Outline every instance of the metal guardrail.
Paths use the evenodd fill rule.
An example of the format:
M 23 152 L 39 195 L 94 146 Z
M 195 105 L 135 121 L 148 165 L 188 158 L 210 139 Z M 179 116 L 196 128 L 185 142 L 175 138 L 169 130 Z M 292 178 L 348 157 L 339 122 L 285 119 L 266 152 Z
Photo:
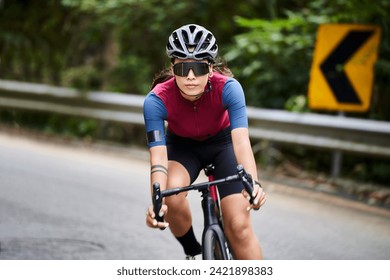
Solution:
M 381 157 L 390 157 L 390 122 L 367 120 L 354 118 L 324 115 L 311 113 L 296 113 L 279 110 L 273 110 L 248 107 L 251 138 L 261 140 L 314 147 L 328 150 L 350 152 Z M 142 107 L 144 96 L 106 92 L 89 92 L 83 93 L 78 90 L 39 84 L 0 80 L 0 108 L 12 108 L 24 110 L 31 110 L 86 117 L 110 121 L 143 125 Z

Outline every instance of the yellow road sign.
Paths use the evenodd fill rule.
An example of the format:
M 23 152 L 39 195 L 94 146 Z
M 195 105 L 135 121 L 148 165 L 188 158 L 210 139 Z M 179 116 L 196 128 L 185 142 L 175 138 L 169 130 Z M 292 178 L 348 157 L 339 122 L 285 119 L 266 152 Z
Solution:
M 308 95 L 309 99 L 309 105 L 311 109 L 363 112 L 369 110 L 374 78 L 374 74 L 373 67 L 376 62 L 381 30 L 378 26 L 346 24 L 324 24 L 319 26 L 310 76 L 309 91 Z

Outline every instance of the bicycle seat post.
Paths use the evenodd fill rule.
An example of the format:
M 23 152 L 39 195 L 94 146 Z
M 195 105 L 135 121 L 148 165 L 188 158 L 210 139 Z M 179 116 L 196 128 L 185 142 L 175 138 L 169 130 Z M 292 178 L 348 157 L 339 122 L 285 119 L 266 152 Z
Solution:
M 213 181 L 215 179 L 214 175 L 215 171 L 215 166 L 212 164 L 208 164 L 204 169 L 205 175 L 208 176 L 209 181 Z M 218 200 L 218 196 L 216 188 L 216 186 L 212 186 L 208 189 L 210 190 L 210 194 L 213 199 L 216 202 Z

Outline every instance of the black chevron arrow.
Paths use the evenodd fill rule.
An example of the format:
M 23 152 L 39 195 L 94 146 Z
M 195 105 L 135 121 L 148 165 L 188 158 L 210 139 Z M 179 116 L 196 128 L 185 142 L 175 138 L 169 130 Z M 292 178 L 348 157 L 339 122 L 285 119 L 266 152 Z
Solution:
M 339 103 L 346 103 L 361 104 L 361 100 L 357 94 L 344 70 L 344 66 L 356 51 L 373 35 L 374 31 L 350 31 L 343 39 L 330 55 L 328 56 L 320 66 L 320 68 L 324 76 L 336 98 Z

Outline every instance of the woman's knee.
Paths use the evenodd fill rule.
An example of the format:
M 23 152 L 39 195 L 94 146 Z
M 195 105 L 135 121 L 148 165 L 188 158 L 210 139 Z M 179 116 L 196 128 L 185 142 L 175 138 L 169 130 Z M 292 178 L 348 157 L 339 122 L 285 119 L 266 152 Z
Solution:
M 225 221 L 225 231 L 228 237 L 232 241 L 242 242 L 247 240 L 251 238 L 252 233 L 252 229 L 250 221 L 249 216 L 242 215 L 238 215 L 233 218 L 232 218 L 227 221 Z
M 169 210 L 167 211 L 179 211 L 186 207 L 188 203 L 186 196 L 187 193 L 181 193 L 181 194 L 165 198 L 165 203 L 168 207 Z
M 190 181 L 190 177 L 187 170 L 185 169 L 183 165 L 178 162 L 174 161 L 169 161 L 168 166 L 169 166 L 168 171 L 167 189 L 184 186 L 188 185 Z M 165 200 L 165 204 L 169 207 L 167 209 L 176 211 L 187 207 L 187 201 L 186 197 L 188 192 L 184 192 L 174 196 L 166 197 Z
M 241 194 L 236 194 L 230 195 L 221 200 L 226 235 L 227 235 L 231 242 L 236 240 L 239 242 L 250 239 L 253 231 L 250 218 L 250 213 L 246 209 L 248 202 Z

